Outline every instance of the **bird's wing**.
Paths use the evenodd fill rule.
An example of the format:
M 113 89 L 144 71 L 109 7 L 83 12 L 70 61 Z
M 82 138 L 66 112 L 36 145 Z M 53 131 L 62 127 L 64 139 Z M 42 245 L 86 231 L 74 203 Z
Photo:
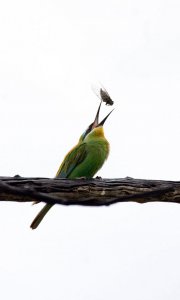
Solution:
M 87 154 L 87 150 L 86 143 L 82 143 L 76 146 L 67 154 L 59 168 L 58 173 L 57 171 L 56 177 L 64 178 L 68 178 L 72 172 L 85 158 Z

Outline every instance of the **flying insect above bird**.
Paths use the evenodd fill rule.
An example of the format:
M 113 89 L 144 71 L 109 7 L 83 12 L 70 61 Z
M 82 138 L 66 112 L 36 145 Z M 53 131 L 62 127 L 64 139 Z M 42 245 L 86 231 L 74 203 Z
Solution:
M 115 103 L 114 102 L 111 98 L 109 94 L 106 89 L 105 89 L 101 83 L 97 84 L 99 85 L 94 85 L 93 83 L 92 88 L 92 89 L 99 99 L 100 97 L 100 101 L 101 99 L 106 105 L 111 106 Z
M 77 145 L 70 150 L 65 157 L 58 170 L 55 178 L 61 178 L 76 179 L 82 177 L 84 177 L 88 179 L 93 177 L 97 172 L 103 165 L 109 154 L 109 143 L 104 135 L 104 131 L 103 126 L 105 122 L 113 110 L 99 123 L 99 114 L 101 106 L 103 100 L 102 98 L 99 106 L 94 120 L 80 137 Z M 30 227 L 33 229 L 37 228 L 40 223 L 46 214 L 54 204 L 45 204 L 45 205 L 38 214 L 33 221 Z

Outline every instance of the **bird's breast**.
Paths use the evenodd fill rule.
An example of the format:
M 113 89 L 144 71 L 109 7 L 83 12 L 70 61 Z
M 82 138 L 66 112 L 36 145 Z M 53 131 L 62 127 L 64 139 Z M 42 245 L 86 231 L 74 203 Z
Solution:
M 81 170 L 84 175 L 81 175 L 91 179 L 98 171 L 103 165 L 105 161 L 108 157 L 109 153 L 109 144 L 107 140 L 105 139 L 102 140 L 100 140 L 87 143 L 87 149 L 86 147 L 87 153 L 87 154 L 86 158 L 83 163 L 79 166 Z

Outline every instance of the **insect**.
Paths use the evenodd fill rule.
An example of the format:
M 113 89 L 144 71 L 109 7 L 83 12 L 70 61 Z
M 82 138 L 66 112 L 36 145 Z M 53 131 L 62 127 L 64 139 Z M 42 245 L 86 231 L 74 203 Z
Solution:
M 92 86 L 92 88 L 95 93 L 100 99 L 101 100 L 104 102 L 105 102 L 106 105 L 108 105 L 112 106 L 114 103 L 114 102 L 111 98 L 109 94 L 105 88 L 101 85 L 99 88 Z
M 113 105 L 114 103 L 114 102 L 111 98 L 107 91 L 104 89 L 100 88 L 100 94 L 102 101 L 106 103 L 106 105 Z

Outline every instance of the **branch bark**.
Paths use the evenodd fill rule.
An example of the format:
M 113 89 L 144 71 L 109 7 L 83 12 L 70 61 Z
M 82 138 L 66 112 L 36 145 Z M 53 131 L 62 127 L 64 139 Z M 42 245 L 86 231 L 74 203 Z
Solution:
M 119 202 L 129 202 L 131 201 L 140 203 L 155 202 L 159 201 L 164 202 L 180 203 L 180 181 L 174 181 L 153 180 L 135 179 L 129 177 L 117 179 L 104 179 L 98 178 L 89 180 L 83 179 L 78 179 L 74 180 L 64 179 L 34 178 L 25 178 L 18 176 L 12 177 L 0 177 L 0 201 L 6 201 L 29 202 L 35 201 L 48 203 L 52 204 L 71 205 L 96 206 L 109 205 Z

